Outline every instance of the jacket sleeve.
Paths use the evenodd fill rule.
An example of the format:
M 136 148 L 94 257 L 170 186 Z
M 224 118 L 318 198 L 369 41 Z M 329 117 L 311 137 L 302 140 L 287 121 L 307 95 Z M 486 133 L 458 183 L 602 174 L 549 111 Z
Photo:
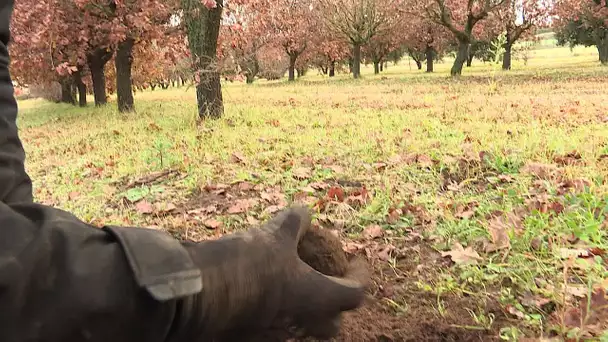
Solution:
M 9 58 L 7 49 L 7 45 L 10 38 L 9 29 L 13 1 L 3 1 L 0 5 L 0 118 L 0 201 L 7 203 L 20 202 L 32 202 L 32 186 L 30 178 L 25 171 L 24 164 L 25 156 L 22 144 L 18 136 L 16 124 L 17 110 L 17 105 L 14 97 L 13 86 L 8 70 Z
M 183 298 L 188 298 L 200 292 L 202 287 L 200 272 L 183 246 L 167 234 L 151 229 L 120 227 L 95 228 L 86 224 L 67 212 L 35 203 L 31 199 L 31 183 L 24 169 L 24 153 L 16 128 L 17 107 L 8 68 L 9 25 L 13 5 L 12 1 L 0 1 L 0 326 L 0 342 L 33 341 L 113 341 L 165 341 L 170 338 L 176 326 L 180 326 Z

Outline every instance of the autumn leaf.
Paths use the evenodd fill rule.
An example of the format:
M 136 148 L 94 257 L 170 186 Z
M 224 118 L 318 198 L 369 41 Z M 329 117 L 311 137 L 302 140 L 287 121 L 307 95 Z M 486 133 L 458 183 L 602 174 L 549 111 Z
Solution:
M 558 171 L 557 166 L 552 164 L 546 164 L 534 162 L 530 162 L 523 167 L 522 170 L 524 172 L 532 175 L 539 179 L 547 180 L 551 179 L 555 176 Z
M 139 201 L 135 206 L 136 209 L 138 213 L 143 214 L 151 214 L 154 210 L 154 208 L 152 204 L 145 200 L 141 200 L 143 201 Z
M 231 156 L 231 161 L 235 163 L 244 163 L 245 159 L 244 155 L 242 153 L 238 152 L 234 152 Z
M 208 219 L 203 222 L 203 224 L 204 226 L 210 229 L 216 229 L 222 226 L 222 222 L 219 221 L 214 219 Z
M 371 240 L 380 237 L 384 234 L 384 231 L 381 226 L 377 225 L 370 225 L 363 230 L 362 235 L 365 239 Z
M 508 248 L 510 247 L 510 239 L 508 233 L 510 227 L 505 221 L 503 215 L 493 218 L 488 221 L 487 228 L 491 238 L 491 243 L 486 245 L 484 248 L 487 253 L 495 252 L 495 251 Z
M 73 191 L 68 194 L 68 199 L 70 200 L 74 200 L 78 198 L 79 196 L 80 198 L 80 193 L 76 191 Z
M 445 252 L 441 252 L 442 257 L 446 257 L 448 256 L 457 264 L 476 264 L 483 259 L 478 254 L 470 245 L 466 249 L 459 243 L 457 242 L 453 245 L 452 250 Z
M 167 213 L 175 210 L 178 208 L 172 203 L 154 203 L 154 210 L 159 213 Z
M 308 179 L 312 176 L 312 172 L 311 168 L 307 167 L 300 167 L 292 170 L 292 174 L 295 179 L 302 180 Z
M 344 191 L 341 187 L 337 186 L 333 186 L 328 190 L 327 197 L 332 200 L 343 202 L 345 196 Z
M 235 201 L 235 203 L 230 206 L 227 211 L 228 214 L 235 214 L 242 213 L 248 210 L 258 202 L 254 199 L 246 198 L 248 199 L 239 199 Z

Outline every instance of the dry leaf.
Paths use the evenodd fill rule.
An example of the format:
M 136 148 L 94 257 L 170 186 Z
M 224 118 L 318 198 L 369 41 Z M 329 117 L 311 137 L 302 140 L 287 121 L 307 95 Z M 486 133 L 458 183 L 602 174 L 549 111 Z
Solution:
M 524 172 L 535 176 L 539 179 L 549 180 L 555 175 L 558 170 L 557 166 L 552 164 L 547 164 L 532 162 L 530 162 L 523 167 L 522 170 Z
M 442 258 L 447 256 L 451 257 L 452 261 L 458 264 L 477 264 L 477 262 L 482 260 L 479 254 L 469 245 L 466 249 L 459 243 L 454 243 L 452 250 L 445 252 L 441 252 Z
M 340 201 L 338 202 L 343 202 L 345 197 L 344 191 L 341 187 L 337 186 L 333 186 L 328 190 L 327 197 L 331 200 Z
M 242 213 L 246 211 L 256 204 L 258 202 L 254 199 L 253 199 L 247 198 L 249 199 L 240 199 L 236 200 L 234 204 L 228 208 L 227 213 L 230 214 L 235 214 Z
M 234 152 L 231 156 L 231 161 L 235 163 L 244 163 L 245 159 L 244 155 L 242 153 L 238 152 Z
M 214 219 L 208 219 L 203 222 L 204 226 L 210 229 L 215 229 L 219 228 L 222 224 L 223 223 Z
M 512 315 L 516 317 L 521 319 L 525 318 L 525 314 L 518 309 L 514 306 L 510 304 L 509 303 L 506 307 L 506 311 Z
M 76 191 L 73 191 L 68 194 L 68 199 L 70 200 L 74 200 L 79 197 L 80 197 L 80 193 Z
M 510 246 L 510 239 L 508 234 L 509 226 L 504 220 L 502 215 L 491 219 L 488 222 L 487 228 L 491 238 L 492 243 L 485 246 L 485 251 L 489 253 L 502 249 L 509 248 Z
M 305 167 L 300 167 L 292 170 L 292 174 L 294 178 L 300 180 L 304 180 L 310 178 L 312 174 L 312 172 L 311 168 Z
M 374 239 L 380 237 L 384 234 L 384 230 L 378 225 L 370 225 L 363 230 L 362 235 L 365 239 Z
M 141 200 L 143 201 L 140 201 L 135 205 L 136 211 L 142 214 L 151 214 L 154 210 L 154 209 L 153 205 L 145 200 Z

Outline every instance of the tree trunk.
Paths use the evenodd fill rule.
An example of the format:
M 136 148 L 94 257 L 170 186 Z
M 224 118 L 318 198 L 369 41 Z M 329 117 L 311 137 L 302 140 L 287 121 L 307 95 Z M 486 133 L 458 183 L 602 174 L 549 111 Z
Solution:
M 63 103 L 68 103 L 73 105 L 77 104 L 76 103 L 73 90 L 73 81 L 72 77 L 66 76 L 67 77 L 62 77 L 60 81 L 61 89 L 61 100 L 59 100 Z
M 380 67 L 379 62 L 374 61 L 373 63 L 374 65 L 374 74 L 379 74 L 380 72 Z
M 119 112 L 129 112 L 134 110 L 134 104 L 132 84 L 132 75 L 131 77 L 133 57 L 132 56 L 132 52 L 134 44 L 134 38 L 129 37 L 118 44 L 115 60 L 116 78 L 117 103 Z
M 426 49 L 425 53 L 426 57 L 426 72 L 429 73 L 433 72 L 434 70 L 434 59 L 435 53 L 434 49 L 430 46 L 427 46 Z
M 457 55 L 453 65 L 450 72 L 452 76 L 457 76 L 462 74 L 462 69 L 465 62 L 467 62 L 468 52 L 469 48 L 469 44 L 470 43 L 461 41 L 459 44 Z
M 101 106 L 107 103 L 106 87 L 105 72 L 104 68 L 106 64 L 112 57 L 112 52 L 104 48 L 97 48 L 92 53 L 87 56 L 87 61 L 91 75 L 93 87 L 93 91 L 95 106 Z
M 193 57 L 193 63 L 197 71 L 198 80 L 196 88 L 198 113 L 200 118 L 220 118 L 224 111 L 221 87 L 220 76 L 217 66 L 217 44 L 223 8 L 223 0 L 216 0 L 216 8 L 208 9 L 198 0 L 181 0 L 187 31 L 190 50 Z
M 383 72 L 384 71 L 384 67 L 385 63 L 381 62 L 380 61 L 379 66 L 380 72 Z
M 321 66 L 321 71 L 323 75 L 327 75 L 328 73 L 328 68 L 324 66 Z
M 512 43 L 507 42 L 504 46 L 505 51 L 504 52 L 502 64 L 502 69 L 505 70 L 510 70 L 511 68 L 511 59 Z
M 603 38 L 598 38 L 596 41 L 596 45 L 598 50 L 599 58 L 600 63 L 603 65 L 608 65 L 608 36 L 607 36 Z
M 329 72 L 329 77 L 334 77 L 335 75 L 335 62 L 333 59 L 330 63 Z
M 422 61 L 418 60 L 415 60 L 416 65 L 418 70 L 421 70 L 422 68 Z
M 153 82 L 150 86 L 152 91 L 154 91 L 156 87 L 156 84 L 154 83 Z
M 361 44 L 357 43 L 356 43 L 354 44 L 353 45 L 353 64 L 352 68 L 353 78 L 356 79 L 360 78 L 360 74 L 361 54 Z
M 295 74 L 296 70 L 295 69 L 295 65 L 297 58 L 297 54 L 293 53 L 291 54 L 289 54 L 289 66 L 288 77 L 288 81 L 294 81 L 295 79 Z
M 77 69 L 77 70 L 74 74 L 74 81 L 78 91 L 79 106 L 82 107 L 86 107 L 87 105 L 87 88 L 85 83 L 83 82 L 82 77 L 82 66 Z

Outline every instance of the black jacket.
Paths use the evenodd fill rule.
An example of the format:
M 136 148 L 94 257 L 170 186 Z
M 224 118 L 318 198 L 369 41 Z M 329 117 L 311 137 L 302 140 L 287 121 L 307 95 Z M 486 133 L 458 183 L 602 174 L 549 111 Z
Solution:
M 10 39 L 9 26 L 14 1 L 0 0 L 0 342 L 33 341 L 130 341 L 166 341 L 171 339 L 171 332 L 179 320 L 180 298 L 200 292 L 202 286 L 200 272 L 180 243 L 162 232 L 137 228 L 106 227 L 101 229 L 87 225 L 69 213 L 33 202 L 31 181 L 24 169 L 25 154 L 16 127 L 17 107 L 9 71 L 9 57 L 7 47 Z

